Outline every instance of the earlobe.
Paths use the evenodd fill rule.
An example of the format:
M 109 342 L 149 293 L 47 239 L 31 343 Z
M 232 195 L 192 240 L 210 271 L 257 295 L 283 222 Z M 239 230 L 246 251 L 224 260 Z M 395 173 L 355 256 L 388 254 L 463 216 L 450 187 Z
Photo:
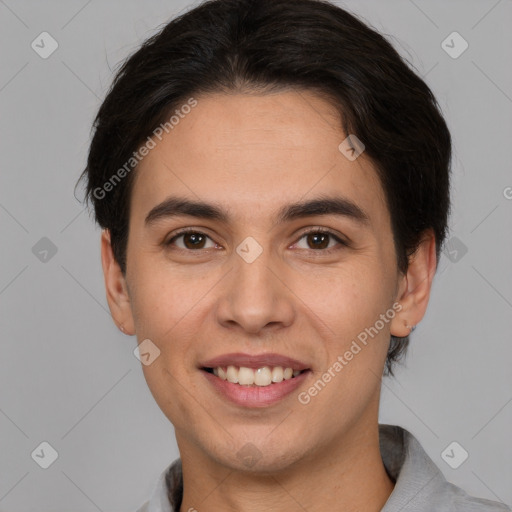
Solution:
M 106 294 L 107 300 L 112 317 L 119 329 L 126 334 L 133 335 L 135 332 L 131 304 L 125 277 L 122 273 L 121 269 L 114 256 L 110 239 L 110 233 L 108 229 L 103 229 L 101 237 L 101 256 Z
M 433 279 L 436 269 L 436 247 L 434 231 L 430 229 L 425 231 L 421 241 L 417 249 L 409 259 L 409 266 L 406 274 L 400 278 L 399 290 L 396 299 L 400 304 L 401 308 L 399 312 L 394 318 L 392 322 L 390 331 L 392 335 L 399 337 L 404 337 L 410 334 L 415 326 L 422 320 L 427 308 Z

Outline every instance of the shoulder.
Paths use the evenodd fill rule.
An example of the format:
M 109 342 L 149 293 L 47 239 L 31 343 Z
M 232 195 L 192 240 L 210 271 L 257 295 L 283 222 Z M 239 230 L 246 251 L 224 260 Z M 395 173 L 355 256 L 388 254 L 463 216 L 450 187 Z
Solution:
M 432 497 L 432 503 L 435 510 L 445 510 L 448 512 L 512 512 L 512 509 L 503 503 L 475 497 L 469 495 L 462 489 L 446 481 L 444 485 L 440 486 Z
M 409 432 L 401 427 L 389 425 L 379 425 L 381 455 L 386 469 L 391 478 L 395 481 L 395 487 L 388 500 L 381 512 L 430 512 L 434 510 L 438 512 L 512 512 L 510 508 L 505 504 L 470 496 L 462 489 L 448 482 L 440 470 L 426 453 L 416 438 Z

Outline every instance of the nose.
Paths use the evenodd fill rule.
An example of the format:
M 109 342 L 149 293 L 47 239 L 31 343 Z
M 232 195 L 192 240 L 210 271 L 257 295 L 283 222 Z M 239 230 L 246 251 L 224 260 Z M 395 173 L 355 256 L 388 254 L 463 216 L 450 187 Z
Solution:
M 276 261 L 272 262 L 269 251 L 265 250 L 253 263 L 248 263 L 236 254 L 233 255 L 234 267 L 227 277 L 222 289 L 221 296 L 217 304 L 217 315 L 219 323 L 224 327 L 240 329 L 247 333 L 258 334 L 264 331 L 272 331 L 292 325 L 295 315 L 295 309 L 293 303 L 293 293 L 285 283 L 284 273 Z

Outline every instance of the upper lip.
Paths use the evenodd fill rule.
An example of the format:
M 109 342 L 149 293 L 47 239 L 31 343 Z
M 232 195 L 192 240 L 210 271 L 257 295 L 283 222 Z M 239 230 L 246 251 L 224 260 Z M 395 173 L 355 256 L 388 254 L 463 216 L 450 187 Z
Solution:
M 266 366 L 271 367 L 280 366 L 284 368 L 291 368 L 298 371 L 309 369 L 308 365 L 300 361 L 280 354 L 270 353 L 257 354 L 253 355 L 242 353 L 232 353 L 218 356 L 212 359 L 200 363 L 200 367 L 205 368 L 210 368 L 223 367 L 231 365 L 239 367 L 244 367 L 256 369 Z

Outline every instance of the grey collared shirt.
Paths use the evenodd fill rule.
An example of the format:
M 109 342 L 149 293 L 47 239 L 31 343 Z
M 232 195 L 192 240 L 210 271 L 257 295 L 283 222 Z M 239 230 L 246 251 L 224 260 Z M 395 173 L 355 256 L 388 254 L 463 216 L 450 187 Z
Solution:
M 502 503 L 471 497 L 461 489 L 446 481 L 443 475 L 426 453 L 414 436 L 401 427 L 388 425 L 379 425 L 380 449 L 384 465 L 389 475 L 395 482 L 394 489 L 381 512 L 512 512 L 511 508 Z M 179 512 L 183 493 L 183 485 L 180 459 L 176 459 L 161 475 L 151 498 L 136 512 Z

